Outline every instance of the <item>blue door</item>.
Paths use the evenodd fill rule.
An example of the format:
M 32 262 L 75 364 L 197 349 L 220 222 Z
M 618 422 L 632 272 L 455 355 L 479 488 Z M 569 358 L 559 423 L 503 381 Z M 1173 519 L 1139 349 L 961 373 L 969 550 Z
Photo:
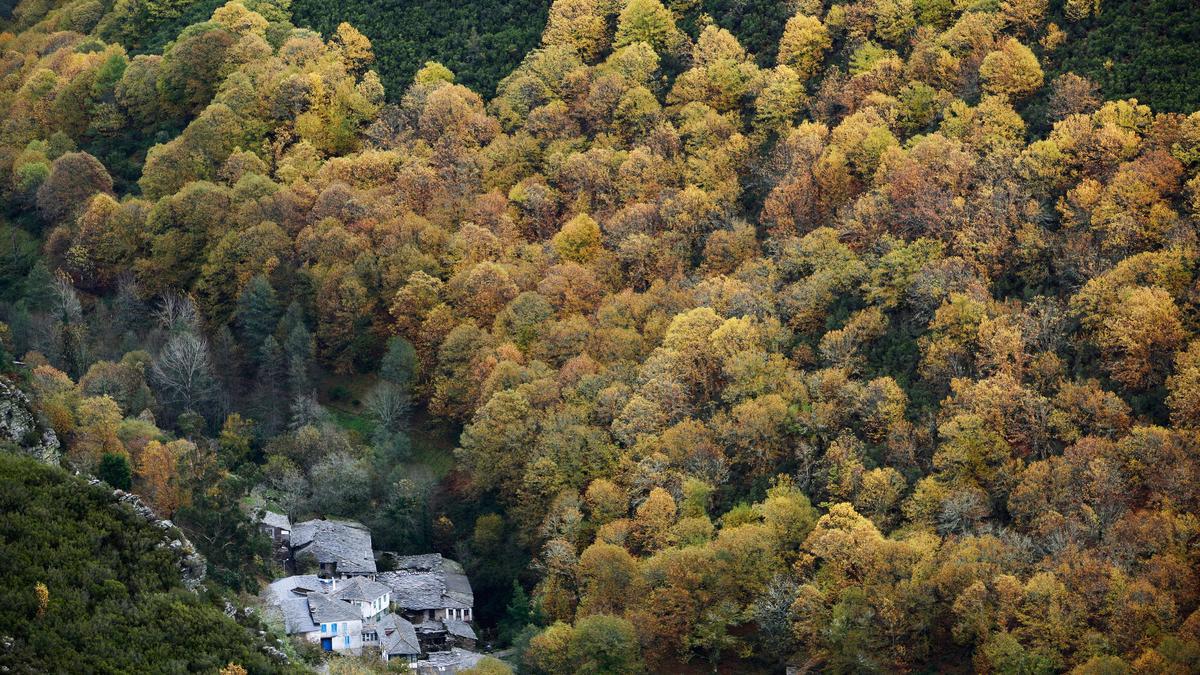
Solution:
M 332 638 L 326 637 L 321 639 L 321 643 L 323 651 L 332 651 L 333 649 L 332 642 Z

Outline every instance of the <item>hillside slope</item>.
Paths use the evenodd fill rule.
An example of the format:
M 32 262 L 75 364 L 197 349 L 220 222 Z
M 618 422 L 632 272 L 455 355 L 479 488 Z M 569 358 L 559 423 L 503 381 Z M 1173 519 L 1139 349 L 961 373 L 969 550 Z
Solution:
M 0 649 L 0 669 L 9 672 L 210 672 L 234 662 L 255 673 L 288 671 L 288 667 L 265 654 L 263 642 L 248 627 L 242 627 L 207 598 L 186 589 L 179 573 L 179 552 L 171 546 L 171 534 L 148 523 L 145 518 L 117 501 L 109 489 L 88 484 L 62 470 L 7 451 L 0 453 L 0 560 L 4 560 L 5 580 L 0 587 L 0 624 L 5 648 Z
M 438 551 L 462 561 L 477 589 L 481 639 L 512 644 L 529 672 L 677 672 L 700 661 L 741 673 L 806 663 L 824 672 L 1200 672 L 1200 144 L 1200 113 L 1161 112 L 1133 100 L 1108 101 L 1090 79 L 1055 75 L 1055 61 L 1100 13 L 1059 29 L 1061 8 L 1038 0 L 797 2 L 778 37 L 764 9 L 715 13 L 745 37 L 702 20 L 695 4 L 554 0 L 540 45 L 485 98 L 442 64 L 423 65 L 407 88 L 387 92 L 370 39 L 347 23 L 324 36 L 288 23 L 285 0 L 230 1 L 181 31 L 159 54 L 130 55 L 126 47 L 149 34 L 104 17 L 96 0 L 22 1 L 20 31 L 0 36 L 0 199 L 19 251 L 1 267 L 0 342 L 71 468 L 114 476 L 184 528 L 230 588 L 251 590 L 266 574 L 267 544 L 237 508 L 252 486 L 295 521 L 323 515 L 358 520 L 372 528 L 379 547 Z M 435 448 L 438 470 L 414 470 L 413 409 L 459 431 L 455 448 Z

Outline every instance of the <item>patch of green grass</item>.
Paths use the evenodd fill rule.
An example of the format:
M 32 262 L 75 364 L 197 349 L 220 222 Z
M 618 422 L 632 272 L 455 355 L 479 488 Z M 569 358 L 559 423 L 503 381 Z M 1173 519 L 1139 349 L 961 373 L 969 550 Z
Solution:
M 363 440 L 369 439 L 375 427 L 375 423 L 369 416 L 348 411 L 330 406 L 327 406 L 336 424 L 348 431 L 357 435 Z
M 359 439 L 363 441 L 369 439 L 375 425 L 362 402 L 377 380 L 374 375 L 328 376 L 323 380 L 319 389 L 319 401 L 331 414 L 336 424 L 350 432 L 358 435 Z
M 410 431 L 412 450 L 411 463 L 426 466 L 435 478 L 440 480 L 454 469 L 454 461 L 453 450 L 457 443 L 457 436 L 443 424 L 431 421 L 427 418 L 416 419 Z
M 374 375 L 344 375 L 327 377 L 321 384 L 319 399 L 332 416 L 336 424 L 359 437 L 364 442 L 369 440 L 376 424 L 361 403 L 379 379 Z M 453 450 L 457 444 L 459 430 L 456 426 L 430 416 L 423 410 L 414 410 L 409 432 L 412 454 L 407 464 L 424 468 L 433 479 L 440 480 L 454 469 Z

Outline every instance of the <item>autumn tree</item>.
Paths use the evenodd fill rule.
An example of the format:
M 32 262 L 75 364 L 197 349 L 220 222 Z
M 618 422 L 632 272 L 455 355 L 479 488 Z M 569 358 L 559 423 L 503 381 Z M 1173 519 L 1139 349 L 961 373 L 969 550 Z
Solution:
M 1174 352 L 1180 347 L 1186 335 L 1182 326 L 1178 308 L 1168 292 L 1158 287 L 1134 287 L 1123 291 L 1117 297 L 1118 305 L 1114 308 L 1108 329 L 1097 334 L 1096 343 L 1106 356 L 1105 367 L 1115 379 L 1130 389 L 1139 390 L 1162 383 Z
M 579 610 L 580 616 L 595 614 L 605 614 L 620 615 L 632 596 L 636 594 L 637 568 L 636 561 L 623 547 L 597 541 L 582 552 L 579 561 L 579 574 L 582 585 L 581 601 Z
M 1187 347 L 1176 354 L 1174 374 L 1168 378 L 1167 385 L 1170 392 L 1167 398 L 1167 403 L 1171 410 L 1171 418 L 1174 423 L 1183 427 L 1196 427 L 1200 422 L 1200 359 L 1200 343 L 1193 341 Z
M 551 4 L 546 27 L 542 35 L 542 42 L 547 47 L 563 45 L 568 46 L 576 50 L 584 61 L 591 62 L 598 58 L 607 47 L 608 37 L 607 28 L 601 5 L 593 0 L 556 0 Z
M 474 483 L 483 490 L 514 486 L 524 470 L 524 464 L 528 460 L 537 421 L 526 398 L 516 391 L 506 390 L 496 394 L 483 406 L 464 430 L 460 449 L 455 453 L 471 473 Z
M 1001 44 L 999 49 L 987 54 L 980 66 L 980 76 L 984 90 L 988 93 L 1004 95 L 1017 99 L 1026 97 L 1041 86 L 1043 82 L 1043 72 L 1037 58 L 1029 48 L 1011 37 Z
M 576 673 L 611 673 L 620 675 L 640 673 L 644 667 L 634 627 L 631 623 L 618 617 L 596 614 L 581 619 L 575 626 L 567 652 Z
M 160 514 L 169 518 L 182 503 L 186 495 L 180 464 L 185 455 L 195 449 L 194 444 L 186 440 L 178 440 L 165 443 L 152 440 L 143 451 L 136 474 L 138 490 L 142 493 Z
M 619 16 L 614 41 L 614 47 L 620 47 L 639 42 L 645 42 L 654 48 L 657 52 L 667 54 L 675 53 L 686 41 L 686 37 L 677 29 L 672 13 L 657 0 L 632 0 L 626 3 Z
M 1074 73 L 1064 73 L 1053 80 L 1051 84 L 1051 92 L 1047 112 L 1051 121 L 1057 121 L 1063 119 L 1072 114 L 1088 114 L 1094 111 L 1100 104 L 1098 87 L 1095 83 Z
M 98 193 L 111 194 L 113 190 L 112 179 L 103 164 L 93 156 L 84 152 L 66 153 L 54 160 L 49 174 L 37 189 L 37 205 L 42 218 L 51 224 L 73 219 L 88 203 L 92 196 Z

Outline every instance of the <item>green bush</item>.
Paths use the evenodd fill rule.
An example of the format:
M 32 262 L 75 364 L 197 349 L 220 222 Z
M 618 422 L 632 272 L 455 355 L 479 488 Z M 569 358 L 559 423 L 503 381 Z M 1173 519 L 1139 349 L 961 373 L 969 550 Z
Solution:
M 98 477 L 113 487 L 127 491 L 131 489 L 132 483 L 132 474 L 128 460 L 123 454 L 107 453 L 102 456 L 98 470 Z
M 164 532 L 119 503 L 107 488 L 90 485 L 60 469 L 12 454 L 0 453 L 0 558 L 6 568 L 0 590 L 0 623 L 10 644 L 0 651 L 0 670 L 12 672 L 213 672 L 230 663 L 239 663 L 251 673 L 279 672 L 289 668 L 268 658 L 253 631 L 226 616 L 219 607 L 220 597 L 190 592 L 182 584 L 175 553 L 164 544 Z

